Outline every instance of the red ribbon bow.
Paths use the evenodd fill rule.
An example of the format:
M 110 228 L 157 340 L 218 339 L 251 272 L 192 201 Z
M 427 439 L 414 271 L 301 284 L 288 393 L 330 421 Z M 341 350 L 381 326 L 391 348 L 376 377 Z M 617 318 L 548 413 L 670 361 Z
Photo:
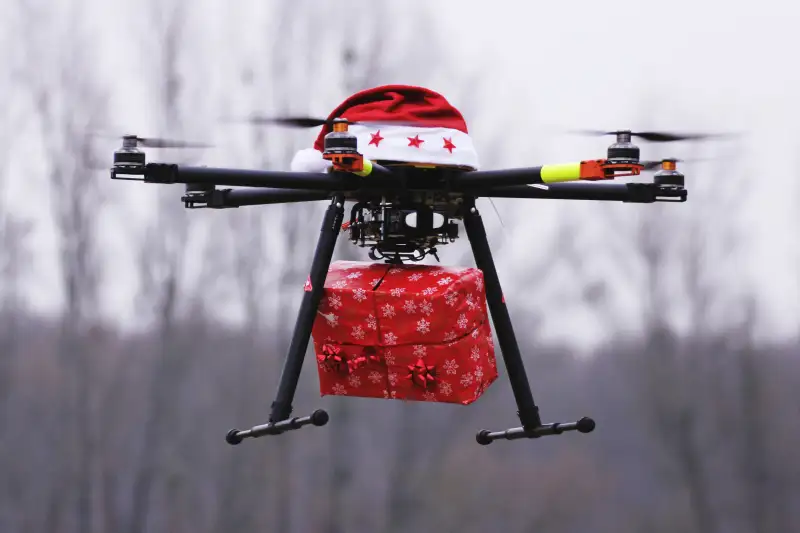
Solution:
M 381 358 L 376 352 L 375 347 L 365 347 L 363 351 L 363 355 L 347 358 L 341 351 L 341 347 L 331 344 L 325 344 L 322 348 L 322 353 L 317 356 L 318 361 L 322 364 L 327 371 L 334 371 L 346 374 L 350 374 L 359 368 L 363 367 L 371 363 L 381 363 Z
M 340 354 L 341 350 L 338 346 L 330 344 L 325 344 L 322 348 L 322 353 L 317 356 L 318 361 L 322 364 L 327 371 L 333 371 L 340 372 L 347 369 L 345 362 L 344 357 Z
M 424 360 L 420 358 L 415 365 L 408 365 L 408 370 L 409 372 L 406 378 L 411 380 L 412 384 L 419 386 L 425 389 L 430 388 L 435 383 L 436 377 L 435 378 L 436 371 L 434 366 L 429 366 L 425 364 Z

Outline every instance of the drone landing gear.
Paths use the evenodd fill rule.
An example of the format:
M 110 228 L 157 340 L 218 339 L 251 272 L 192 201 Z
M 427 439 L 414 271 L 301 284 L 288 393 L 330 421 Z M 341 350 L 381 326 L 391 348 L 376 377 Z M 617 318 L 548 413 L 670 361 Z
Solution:
M 328 423 L 329 415 L 323 410 L 316 410 L 310 416 L 289 418 L 292 411 L 292 403 L 301 372 L 305 355 L 318 309 L 324 293 L 324 285 L 333 255 L 337 237 L 341 227 L 344 215 L 344 195 L 337 195 L 333 199 L 325 214 L 313 260 L 310 275 L 311 290 L 304 293 L 297 320 L 280 380 L 276 398 L 271 407 L 271 412 L 268 424 L 256 426 L 248 430 L 231 430 L 226 437 L 226 441 L 231 445 L 239 444 L 244 438 L 268 435 L 276 435 L 308 425 L 322 426 Z
M 486 445 L 498 439 L 510 440 L 560 434 L 565 431 L 577 430 L 582 433 L 588 433 L 594 430 L 595 422 L 590 418 L 583 418 L 576 422 L 542 424 L 538 407 L 534 401 L 522 359 L 491 252 L 482 218 L 475 205 L 474 198 L 465 202 L 464 226 L 475 257 L 476 265 L 484 274 L 487 301 L 516 403 L 522 427 L 495 432 L 481 430 L 475 438 L 479 444 Z
M 484 445 L 499 439 L 511 440 L 560 434 L 566 431 L 576 430 L 582 433 L 594 431 L 595 423 L 591 418 L 583 418 L 575 422 L 542 424 L 538 407 L 535 403 L 503 295 L 482 219 L 474 204 L 474 199 L 467 199 L 464 223 L 477 265 L 484 273 L 487 301 L 516 403 L 522 427 L 495 432 L 481 430 L 476 437 L 477 442 Z M 317 311 L 324 293 L 324 284 L 334 251 L 337 236 L 341 227 L 344 214 L 344 197 L 338 194 L 327 208 L 313 260 L 310 274 L 311 290 L 304 293 L 297 321 L 268 423 L 245 430 L 230 430 L 225 439 L 231 445 L 237 445 L 245 438 L 254 438 L 267 435 L 277 435 L 309 425 L 320 426 L 327 424 L 330 416 L 323 410 L 317 410 L 308 416 L 291 418 L 292 404 Z

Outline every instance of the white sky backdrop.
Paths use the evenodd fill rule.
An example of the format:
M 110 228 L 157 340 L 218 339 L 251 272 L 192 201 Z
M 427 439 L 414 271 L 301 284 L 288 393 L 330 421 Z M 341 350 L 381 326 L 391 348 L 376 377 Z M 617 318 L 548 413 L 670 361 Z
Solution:
M 737 283 L 756 287 L 763 313 L 762 335 L 794 335 L 800 318 L 800 209 L 800 63 L 797 58 L 800 49 L 800 6 L 795 2 L 670 1 L 666 2 L 576 0 L 568 2 L 438 0 L 434 2 L 408 1 L 393 6 L 400 15 L 384 22 L 414 33 L 419 12 L 430 9 L 448 62 L 448 73 L 417 72 L 395 82 L 416 83 L 423 79 L 457 105 L 475 76 L 480 75 L 479 117 L 467 118 L 479 148 L 501 138 L 504 150 L 501 166 L 517 166 L 603 157 L 608 140 L 570 136 L 559 132 L 574 128 L 649 128 L 743 132 L 741 164 L 751 178 L 748 186 L 736 185 L 747 198 L 746 207 L 733 214 L 748 239 L 745 253 L 738 256 Z M 209 76 L 197 108 L 200 122 L 213 120 L 223 97 L 236 93 L 241 62 L 228 60 L 243 49 L 258 53 L 269 2 L 230 2 L 199 0 L 193 4 L 192 64 L 187 66 L 190 77 Z M 136 3 L 94 1 L 93 16 L 82 21 L 94 32 L 95 51 L 114 89 L 110 126 L 144 135 L 152 134 L 156 118 L 142 113 L 150 97 L 139 77 L 147 66 L 139 24 L 121 21 L 143 15 Z M 585 224 L 597 225 L 587 205 L 500 199 L 506 229 L 492 241 L 505 245 L 498 261 L 507 286 L 513 273 L 524 269 L 523 259 L 537 254 L 537 241 L 548 239 L 556 215 L 585 218 Z M 111 194 L 125 198 L 131 209 L 108 218 L 103 227 L 117 281 L 107 289 L 109 312 L 125 322 L 132 318 L 130 271 L 119 227 L 147 216 L 152 195 L 149 186 L 120 183 L 105 188 Z M 54 250 L 52 230 L 38 214 L 47 211 L 32 192 L 44 184 L 21 179 L 22 157 L 36 154 L 38 147 L 22 133 L 12 161 L 11 195 L 26 191 L 26 203 L 14 202 L 14 208 L 40 218 L 34 238 L 37 251 Z M 686 170 L 690 201 L 668 209 L 704 211 L 709 197 L 691 196 L 703 179 L 723 187 L 726 178 L 714 172 L 715 160 Z M 36 307 L 53 310 L 58 304 L 56 266 L 51 260 L 42 266 L 30 288 Z M 236 166 L 236 137 L 242 133 L 209 122 L 218 149 L 204 155 L 202 164 Z M 578 311 L 558 317 L 547 326 L 550 333 L 586 343 L 598 337 Z M 733 144 L 714 143 L 701 146 L 660 146 L 641 143 L 643 158 L 691 156 L 690 150 L 702 150 L 701 158 L 730 152 Z M 319 87 L 312 101 L 297 102 L 296 112 L 326 115 L 340 100 Z M 484 205 L 484 216 L 491 231 L 501 230 L 494 212 Z M 328 17 L 329 23 L 347 26 L 347 9 L 342 18 Z M 640 206 L 618 205 L 616 213 L 635 212 Z M 237 106 L 242 113 L 251 108 L 246 100 Z M 517 290 L 513 297 L 523 301 L 526 294 Z M 575 336 L 575 323 L 586 332 Z M 517 246 L 512 253 L 507 244 L 513 239 Z M 330 8 L 341 3 L 317 2 Z

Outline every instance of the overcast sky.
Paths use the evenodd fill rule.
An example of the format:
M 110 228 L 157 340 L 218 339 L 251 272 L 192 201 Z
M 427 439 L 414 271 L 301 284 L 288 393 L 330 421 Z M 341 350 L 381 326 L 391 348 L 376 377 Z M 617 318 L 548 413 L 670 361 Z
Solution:
M 400 27 L 425 45 L 429 37 L 415 34 L 418 19 L 429 10 L 449 68 L 438 74 L 420 70 L 394 82 L 418 83 L 423 79 L 458 105 L 467 93 L 478 94 L 479 116 L 467 119 L 479 148 L 499 139 L 503 155 L 500 165 L 517 166 L 603 157 L 608 140 L 570 136 L 562 132 L 572 128 L 653 128 L 742 132 L 738 142 L 664 148 L 642 144 L 642 157 L 741 154 L 740 172 L 751 176 L 747 185 L 737 184 L 746 202 L 732 214 L 748 236 L 747 250 L 737 258 L 742 283 L 754 283 L 765 314 L 764 335 L 796 333 L 800 308 L 800 218 L 796 204 L 800 199 L 800 135 L 796 129 L 800 115 L 800 73 L 796 57 L 800 47 L 800 7 L 794 2 L 671 1 L 665 2 L 575 0 L 570 2 L 439 0 L 435 2 L 405 1 L 397 17 L 384 22 Z M 212 2 L 207 0 L 194 2 L 194 56 L 205 58 L 190 65 L 194 75 L 208 76 L 206 103 L 220 94 L 236 90 L 236 66 L 227 61 L 232 50 L 253 49 L 262 37 L 264 2 Z M 123 10 L 135 17 L 130 3 L 96 1 L 92 16 L 82 22 L 91 28 L 102 68 L 113 82 L 113 125 L 146 135 L 154 118 L 145 112 L 147 97 L 138 74 L 147 68 L 141 41 L 117 22 Z M 498 202 L 508 222 L 497 240 L 517 245 L 500 259 L 501 275 L 512 276 L 527 255 L 536 253 L 538 240 L 546 240 L 557 214 L 586 218 L 586 224 L 595 224 L 590 206 L 510 200 Z M 723 188 L 726 176 L 719 176 L 715 160 L 686 169 L 690 202 L 669 208 L 719 213 L 703 202 L 714 201 L 711 194 L 693 202 L 692 190 L 701 179 Z M 46 265 L 32 290 L 37 305 L 45 309 L 57 305 L 55 270 Z M 131 210 L 124 213 L 147 217 L 148 187 L 122 183 L 109 190 L 124 190 Z M 321 90 L 309 89 L 314 101 L 297 104 L 300 111 L 324 114 L 340 102 Z M 224 136 L 223 148 L 205 156 L 202 163 L 235 165 L 235 137 Z M 130 295 L 118 286 L 108 297 L 115 314 L 131 318 Z M 37 187 L 19 176 L 23 165 L 19 156 L 38 148 L 26 144 L 12 163 L 14 179 L 12 193 Z M 52 232 L 41 224 L 35 237 L 39 250 L 52 247 Z M 124 249 L 111 225 L 106 232 L 109 249 Z M 549 331 L 570 334 L 569 320 L 558 318 Z M 490 230 L 502 229 L 494 213 L 483 207 Z M 329 16 L 329 23 L 346 25 L 346 11 L 359 3 L 349 3 L 340 20 Z M 127 260 L 118 258 L 120 272 L 125 272 Z M 41 209 L 30 203 L 27 211 L 34 214 Z M 483 83 L 471 90 L 476 74 Z

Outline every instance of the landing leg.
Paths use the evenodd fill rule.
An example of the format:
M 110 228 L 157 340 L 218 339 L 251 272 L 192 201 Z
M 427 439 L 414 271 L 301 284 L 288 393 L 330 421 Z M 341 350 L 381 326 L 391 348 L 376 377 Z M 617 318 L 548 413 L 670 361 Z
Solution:
M 591 432 L 595 425 L 593 419 L 583 418 L 577 422 L 565 423 L 542 424 L 538 407 L 533 398 L 529 382 L 506 304 L 482 219 L 475 205 L 474 198 L 468 198 L 465 202 L 464 224 L 477 266 L 484 274 L 487 302 L 517 406 L 522 427 L 499 432 L 480 431 L 476 437 L 479 444 L 488 444 L 497 439 L 533 438 L 546 435 L 559 434 L 564 431 L 577 430 L 583 433 Z
M 324 410 L 317 410 L 309 416 L 289 418 L 292 411 L 292 403 L 301 372 L 305 355 L 318 309 L 324 292 L 323 288 L 335 247 L 336 240 L 342 224 L 344 213 L 344 198 L 340 195 L 333 199 L 325 214 L 310 273 L 311 290 L 304 293 L 297 320 L 281 376 L 276 398 L 272 405 L 271 415 L 267 424 L 256 426 L 248 430 L 231 430 L 226 437 L 228 444 L 239 444 L 243 438 L 278 434 L 308 425 L 322 426 L 328 422 L 329 416 Z

